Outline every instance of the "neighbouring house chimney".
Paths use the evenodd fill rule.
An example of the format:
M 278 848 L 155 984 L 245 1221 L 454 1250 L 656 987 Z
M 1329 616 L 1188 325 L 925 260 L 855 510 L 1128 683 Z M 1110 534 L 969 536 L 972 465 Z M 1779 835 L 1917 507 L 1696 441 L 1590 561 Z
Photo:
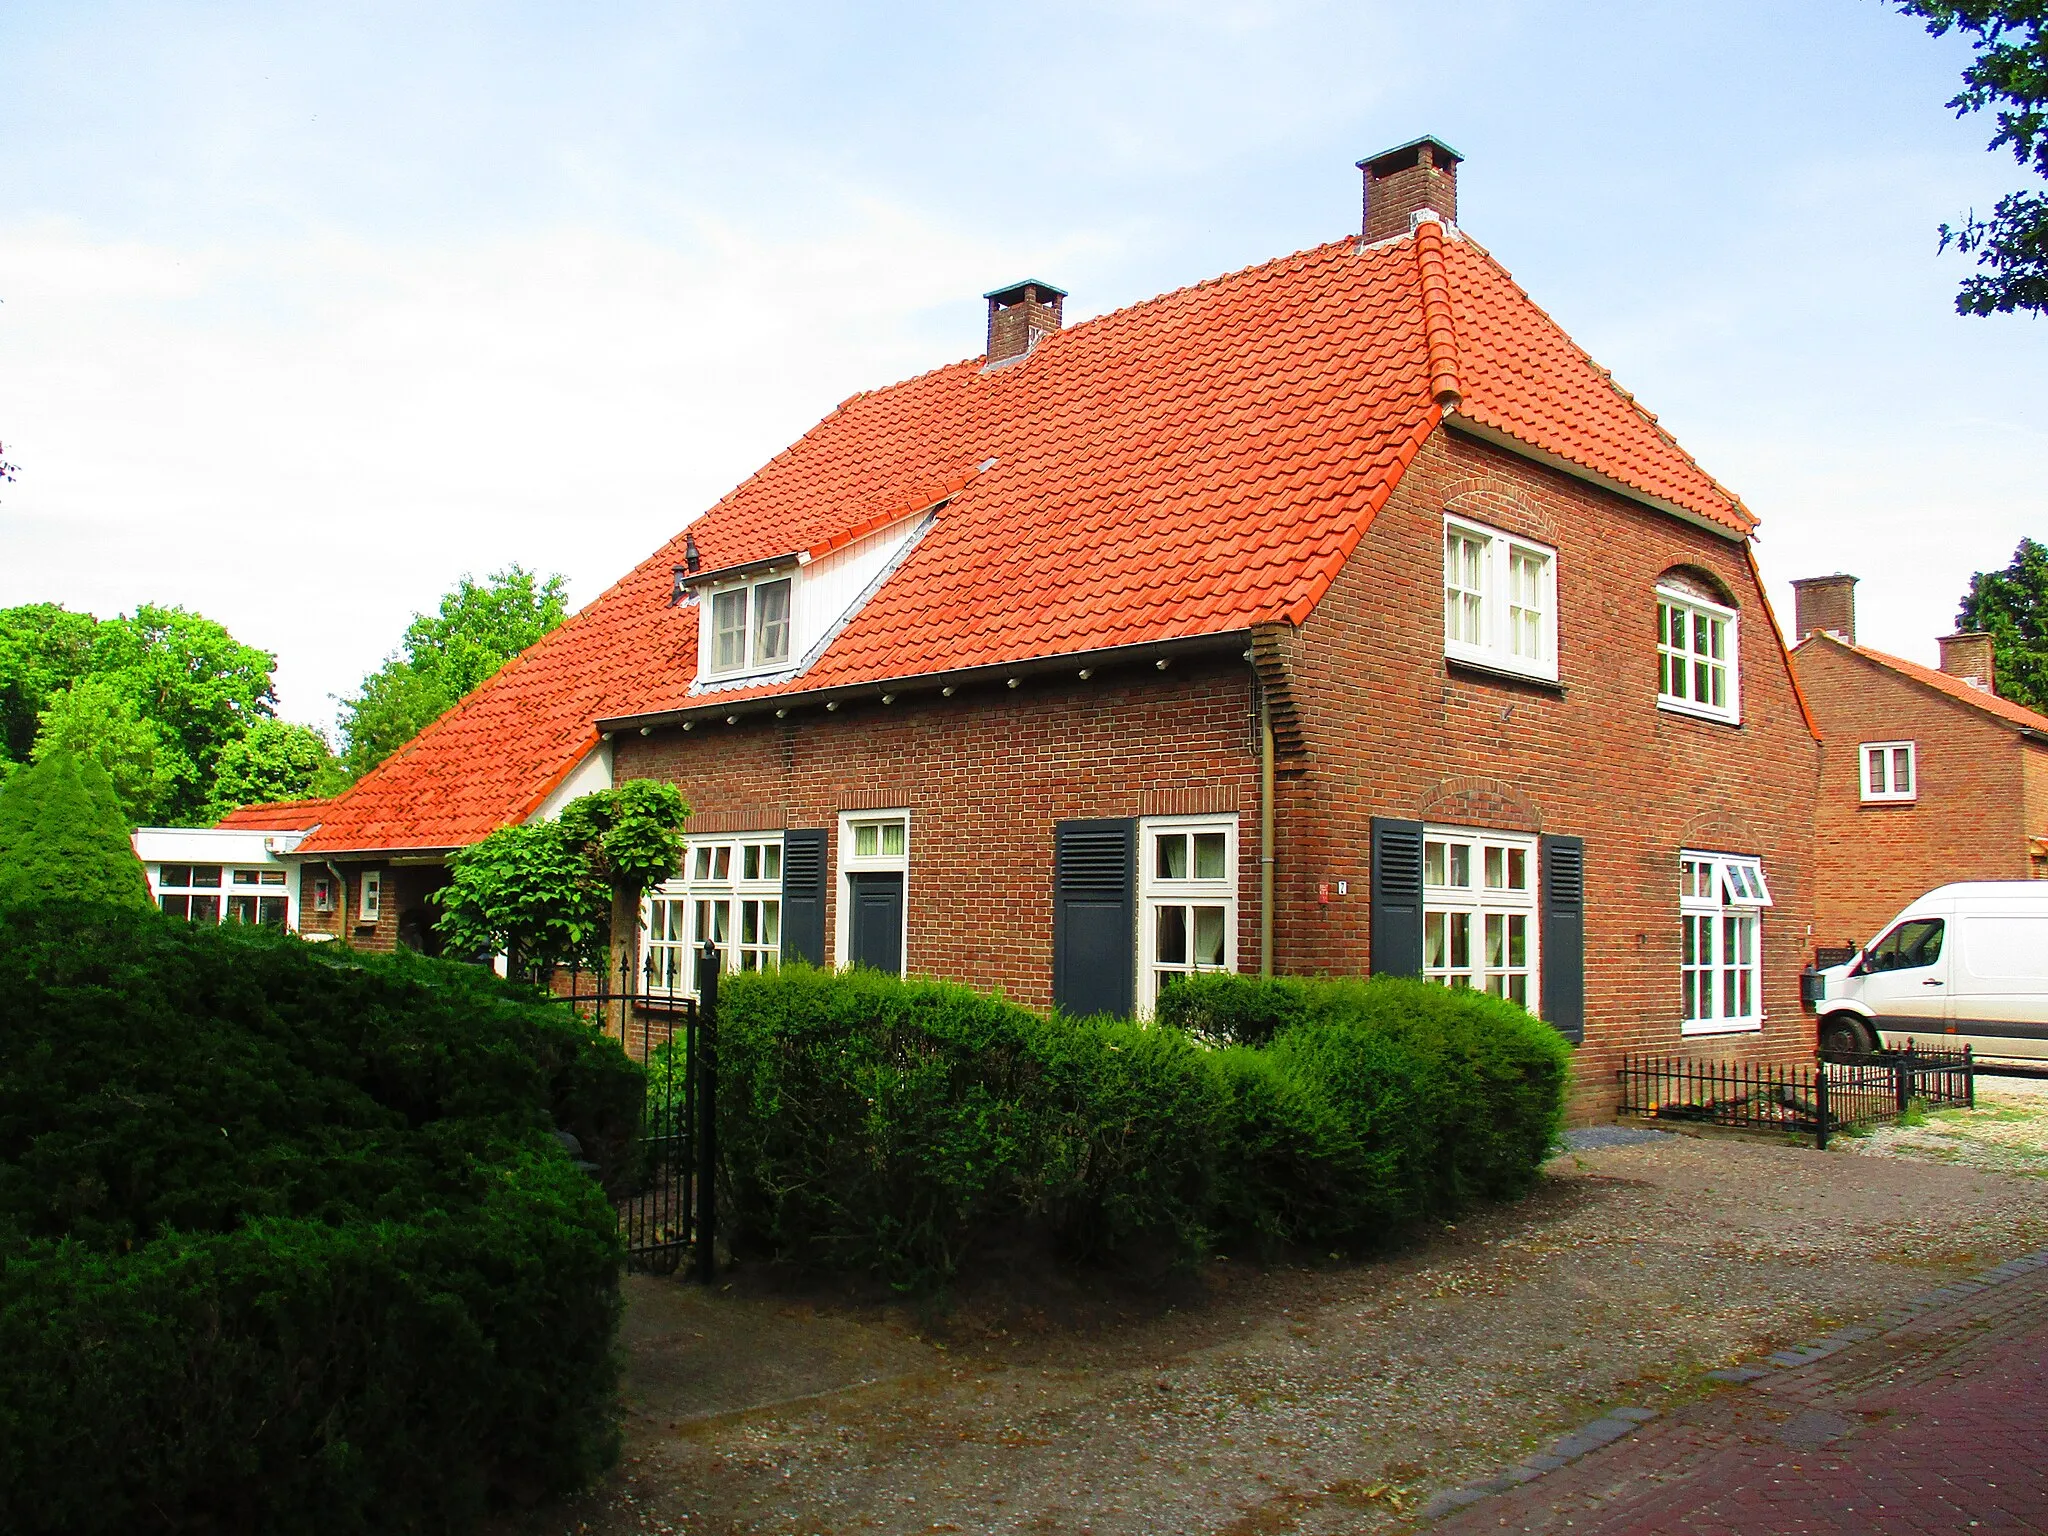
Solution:
M 1368 243 L 1408 234 L 1412 215 L 1425 210 L 1434 211 L 1443 221 L 1455 223 L 1457 214 L 1456 169 L 1463 157 L 1436 138 L 1426 136 L 1357 162 L 1363 174 L 1363 239 Z
M 1828 576 L 1801 579 L 1791 582 L 1796 594 L 1795 627 L 1800 640 L 1816 632 L 1827 632 L 1851 644 L 1855 644 L 1855 603 L 1853 589 L 1859 578 L 1838 573 Z
M 1939 638 L 1941 670 L 1987 692 L 1995 691 L 1995 668 L 1991 635 L 1983 632 L 1959 632 Z
M 1034 279 L 987 292 L 988 318 L 986 365 L 993 366 L 1028 354 L 1044 336 L 1061 329 L 1065 290 Z

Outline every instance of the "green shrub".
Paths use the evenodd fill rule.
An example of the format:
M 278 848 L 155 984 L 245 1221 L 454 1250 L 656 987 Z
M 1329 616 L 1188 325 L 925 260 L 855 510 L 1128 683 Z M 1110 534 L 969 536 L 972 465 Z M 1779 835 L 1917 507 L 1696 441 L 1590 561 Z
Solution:
M 57 747 L 0 781 L 0 907 L 59 899 L 137 906 L 153 906 L 143 868 L 134 852 L 127 823 L 106 770 L 94 759 Z
M 1182 1030 L 1210 1045 L 1266 1045 L 1280 1032 L 1306 1020 L 1308 1005 L 1308 984 L 1294 978 L 1282 977 L 1257 980 L 1224 973 L 1200 972 L 1176 980 L 1159 998 L 1154 1012 L 1158 1023 Z
M 640 1107 L 641 1074 L 571 1016 L 469 968 L 313 946 L 264 929 L 177 924 L 146 911 L 47 906 L 0 913 L 0 1529 L 15 1531 L 298 1529 L 323 1532 L 459 1529 L 491 1499 L 563 1491 L 586 1481 L 614 1455 L 619 1240 L 604 1191 L 574 1168 L 550 1132 L 565 1127 L 614 1178 L 621 1175 Z

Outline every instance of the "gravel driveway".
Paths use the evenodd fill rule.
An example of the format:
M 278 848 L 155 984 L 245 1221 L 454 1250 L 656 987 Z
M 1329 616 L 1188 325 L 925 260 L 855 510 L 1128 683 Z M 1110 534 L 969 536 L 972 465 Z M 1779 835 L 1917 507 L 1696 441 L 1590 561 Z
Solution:
M 1579 1150 L 1555 1160 L 1541 1190 L 1519 1205 L 1485 1211 L 1388 1262 L 1268 1270 L 1217 1262 L 1171 1299 L 1077 1292 L 1018 1302 L 1029 1286 L 966 1299 L 944 1326 L 923 1326 L 905 1309 L 791 1299 L 744 1272 L 709 1294 L 677 1281 L 631 1281 L 628 1459 L 594 1494 L 507 1525 L 507 1531 L 829 1533 L 861 1531 L 1316 1533 L 1397 1529 L 1430 1493 L 1480 1476 L 1619 1401 L 1663 1407 L 1699 1393 L 1698 1373 L 1872 1313 L 1951 1277 L 2048 1243 L 2048 1180 L 1842 1143 L 1829 1152 L 1746 1140 L 1665 1136 Z

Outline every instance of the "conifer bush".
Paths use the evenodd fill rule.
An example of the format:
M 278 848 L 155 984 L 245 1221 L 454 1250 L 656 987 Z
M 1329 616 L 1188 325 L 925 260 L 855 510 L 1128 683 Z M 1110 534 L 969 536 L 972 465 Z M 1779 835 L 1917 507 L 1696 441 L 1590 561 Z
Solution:
M 151 906 L 146 875 L 130 841 L 130 830 L 106 770 L 97 761 L 60 747 L 47 751 L 34 762 L 0 779 L 0 905 L 67 899 L 132 906 Z
M 608 1174 L 621 1173 L 640 1108 L 641 1078 L 612 1041 L 482 973 L 413 956 L 371 957 L 253 927 L 176 924 L 146 910 L 49 904 L 0 911 L 0 1528 L 12 1532 L 282 1530 L 336 1532 L 461 1530 L 492 1501 L 568 1491 L 602 1470 L 616 1451 L 615 1360 L 621 1254 L 614 1215 L 599 1183 L 575 1168 L 551 1132 L 567 1128 Z

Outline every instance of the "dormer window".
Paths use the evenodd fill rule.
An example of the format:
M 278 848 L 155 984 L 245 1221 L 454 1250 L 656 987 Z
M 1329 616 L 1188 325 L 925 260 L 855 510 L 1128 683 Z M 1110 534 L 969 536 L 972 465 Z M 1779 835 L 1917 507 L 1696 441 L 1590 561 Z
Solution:
M 723 675 L 787 666 L 791 652 L 793 578 L 784 574 L 712 592 L 709 599 L 709 675 Z

